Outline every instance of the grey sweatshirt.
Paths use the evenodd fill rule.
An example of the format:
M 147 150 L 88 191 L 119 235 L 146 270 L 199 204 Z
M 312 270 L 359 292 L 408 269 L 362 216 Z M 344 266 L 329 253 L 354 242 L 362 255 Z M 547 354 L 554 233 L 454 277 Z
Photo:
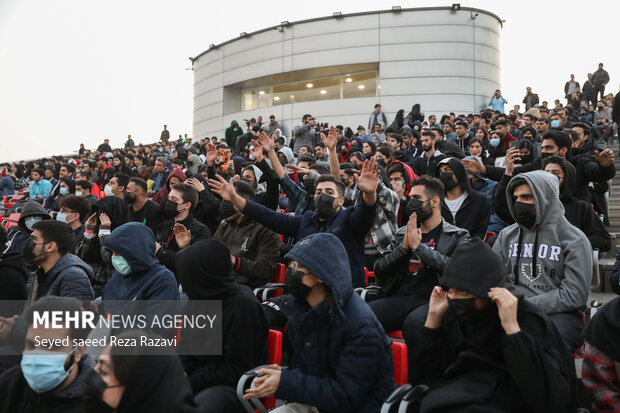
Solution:
M 507 199 L 512 200 L 512 194 L 516 186 L 514 181 L 518 177 L 523 178 L 532 189 L 536 210 L 536 225 L 530 230 L 515 223 L 501 231 L 492 250 L 501 256 L 506 265 L 509 283 L 514 284 L 516 292 L 524 294 L 527 301 L 538 306 L 545 313 L 556 313 L 584 309 L 589 293 L 592 274 L 592 249 L 588 240 L 583 232 L 569 223 L 564 216 L 564 208 L 559 199 L 559 180 L 553 175 L 544 171 L 534 171 L 516 175 L 508 185 L 506 193 Z M 521 248 L 521 257 L 517 259 L 520 232 L 522 233 Z M 510 211 L 514 217 L 513 202 L 508 202 Z M 518 282 L 515 283 L 515 271 L 518 272 Z M 531 271 L 535 260 L 536 271 Z M 533 251 L 538 251 L 535 258 Z

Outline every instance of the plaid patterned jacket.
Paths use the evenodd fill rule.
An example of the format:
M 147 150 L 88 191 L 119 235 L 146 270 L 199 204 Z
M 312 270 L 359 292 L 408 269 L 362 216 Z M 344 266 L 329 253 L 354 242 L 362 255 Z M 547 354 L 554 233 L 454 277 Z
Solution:
M 605 354 L 586 341 L 582 367 L 582 379 L 585 386 L 593 396 L 594 400 L 594 410 L 598 412 L 616 412 L 620 411 L 620 363 L 614 361 Z

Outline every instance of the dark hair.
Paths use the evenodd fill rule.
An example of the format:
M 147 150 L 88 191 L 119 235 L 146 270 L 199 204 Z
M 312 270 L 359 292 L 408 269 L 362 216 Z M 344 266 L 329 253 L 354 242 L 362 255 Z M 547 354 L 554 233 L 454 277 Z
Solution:
M 76 212 L 80 215 L 80 221 L 82 222 L 86 219 L 91 207 L 90 203 L 87 199 L 83 197 L 70 194 L 59 199 L 59 208 L 66 207 Z
M 523 115 L 523 117 L 527 117 L 531 119 L 532 121 L 536 121 L 537 119 L 537 117 L 530 113 L 527 113 Z
M 194 210 L 198 202 L 198 195 L 197 191 L 193 187 L 186 183 L 182 182 L 174 185 L 172 189 L 180 192 L 184 203 L 189 202 L 191 203 L 190 212 Z
M 434 132 L 430 130 L 426 129 L 428 130 L 424 130 L 421 132 L 421 136 L 427 136 L 431 138 L 431 140 L 435 140 L 436 138 L 436 136 Z
M 538 132 L 537 131 L 534 127 L 530 126 L 526 126 L 521 129 L 522 133 L 522 137 L 526 132 L 530 132 L 531 133 L 533 138 L 536 138 Z
M 68 253 L 72 246 L 74 241 L 74 235 L 72 230 L 68 224 L 53 220 L 44 220 L 35 223 L 31 229 L 40 231 L 43 239 L 46 243 L 55 242 L 60 255 L 64 255 Z
M 43 177 L 45 175 L 45 171 L 41 168 L 35 168 L 33 169 L 32 169 L 31 173 L 38 173 L 39 175 Z
M 75 181 L 71 178 L 64 178 L 60 179 L 60 182 L 64 183 L 68 186 L 70 194 L 71 193 L 75 193 Z
M 403 143 L 403 139 L 401 134 L 397 133 L 394 133 L 390 135 L 390 138 L 392 138 L 396 140 L 399 146 Z
M 566 167 L 565 163 L 569 162 L 559 156 L 555 155 L 552 155 L 542 160 L 542 169 L 544 170 L 548 164 L 557 164 L 561 166 L 562 170 L 566 173 Z
M 505 119 L 500 119 L 493 123 L 493 129 L 496 129 L 498 125 L 501 125 L 505 127 L 508 127 L 508 121 Z
M 92 190 L 93 184 L 87 180 L 79 180 L 75 182 L 76 187 L 77 186 L 79 186 L 83 189 L 87 189 L 90 191 Z
M 172 160 L 171 163 L 172 164 L 184 166 L 184 160 L 183 160 L 179 158 L 176 158 Z
M 321 175 L 327 174 L 331 173 L 330 172 L 329 168 L 323 165 L 314 163 L 309 168 L 314 170 Z
M 311 154 L 313 152 L 313 148 L 309 145 L 304 144 L 303 146 L 302 144 L 300 148 L 306 148 L 307 152 Z
M 144 179 L 137 177 L 133 177 L 128 181 L 131 182 L 132 182 L 137 186 L 146 194 L 148 191 L 148 187 L 147 183 Z
M 456 122 L 455 121 L 455 126 L 462 126 L 466 129 L 470 128 L 469 127 L 468 123 L 466 121 L 460 120 Z
M 116 178 L 117 178 L 117 182 L 119 187 L 121 186 L 125 188 L 126 189 L 128 184 L 130 180 L 130 176 L 122 172 L 117 172 L 117 173 L 112 176 Z
M 443 202 L 444 194 L 444 186 L 441 181 L 436 178 L 427 175 L 423 175 L 415 178 L 411 181 L 411 187 L 419 186 L 424 186 L 425 190 L 424 191 L 427 196 L 431 198 L 435 197 L 435 196 L 439 197 L 441 202 Z
M 480 139 L 476 137 L 472 137 L 469 142 L 469 146 L 470 146 L 474 143 L 478 143 L 484 150 L 484 145 L 481 139 Z
M 558 147 L 558 149 L 566 148 L 570 150 L 572 145 L 572 141 L 568 134 L 561 131 L 553 130 L 549 130 L 543 135 L 542 140 L 549 139 L 553 140 Z
M 73 175 L 75 172 L 75 166 L 74 166 L 71 164 L 62 164 L 61 167 L 65 167 L 69 173 L 70 172 Z
M 125 158 L 127 158 L 132 161 L 134 160 L 134 155 L 130 154 L 132 153 L 127 153 L 125 156 Z
M 577 127 L 582 129 L 584 134 L 590 136 L 591 129 L 590 128 L 586 123 L 580 122 L 575 122 L 577 123 L 573 123 L 572 127 Z
M 238 180 L 233 182 L 233 186 L 238 194 L 242 197 L 247 200 L 255 200 L 255 192 L 251 185 L 247 181 L 243 180 Z
M 300 156 L 297 158 L 297 162 L 299 165 L 299 162 L 308 162 L 309 165 L 314 163 L 316 162 L 316 158 L 314 156 L 307 154 L 305 154 Z
M 92 310 L 88 309 L 81 301 L 74 297 L 62 296 L 45 296 L 34 302 L 24 311 L 24 320 L 27 328 L 33 325 L 34 321 L 34 313 L 53 312 L 58 312 L 61 318 L 60 323 L 62 324 L 66 315 L 72 315 L 78 312 L 92 312 Z M 88 336 L 91 330 L 86 323 L 76 322 L 78 323 L 67 322 L 68 327 L 68 333 L 71 340 L 85 340 Z
M 317 187 L 319 183 L 326 182 L 332 182 L 336 185 L 336 189 L 339 196 L 340 197 L 344 197 L 345 191 L 345 187 L 343 183 L 332 175 L 328 174 L 321 174 L 316 180 L 316 185 Z
M 376 146 L 374 142 L 370 141 L 367 141 L 363 142 L 362 146 L 362 148 L 364 143 L 367 144 L 369 145 L 373 153 L 377 152 L 376 151 Z
M 580 140 L 580 136 L 578 132 L 574 131 L 571 129 L 564 129 L 563 132 L 569 135 L 570 138 L 573 143 L 578 141 Z
M 547 124 L 548 125 L 550 125 L 550 121 L 551 122 L 549 118 L 545 117 L 542 117 L 537 119 L 537 122 L 541 122 L 541 121 Z
M 386 157 L 387 158 L 393 159 L 394 158 L 394 154 L 393 150 L 389 147 L 384 145 L 377 148 L 376 152 L 380 153 Z
M 317 142 L 314 146 L 314 148 L 318 147 L 325 148 L 325 146 L 323 142 Z
M 366 156 L 360 151 L 356 151 L 349 154 L 349 158 L 347 159 L 351 160 L 352 158 L 356 158 L 360 161 L 362 162 L 366 160 Z
M 376 104 L 375 104 L 374 108 L 381 107 L 382 105 L 378 103 Z

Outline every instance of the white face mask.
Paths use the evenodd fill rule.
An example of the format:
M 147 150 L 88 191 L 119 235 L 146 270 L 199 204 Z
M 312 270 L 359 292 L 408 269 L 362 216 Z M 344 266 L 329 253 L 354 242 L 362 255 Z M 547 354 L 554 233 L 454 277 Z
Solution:
M 105 195 L 108 196 L 114 196 L 113 190 L 111 186 L 109 184 L 105 186 L 104 191 Z
M 60 222 L 63 222 L 69 224 L 75 220 L 76 219 L 75 217 L 70 219 L 68 219 L 68 216 L 70 216 L 74 215 L 74 213 L 66 214 L 67 213 L 58 212 L 56 216 L 56 220 Z
M 77 196 L 82 196 L 83 194 L 83 192 L 81 191 L 76 191 L 75 194 Z

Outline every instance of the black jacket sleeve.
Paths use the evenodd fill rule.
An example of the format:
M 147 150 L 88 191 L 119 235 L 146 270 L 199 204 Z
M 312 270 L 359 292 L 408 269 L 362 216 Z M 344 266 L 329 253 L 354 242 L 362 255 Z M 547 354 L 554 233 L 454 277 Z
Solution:
M 265 193 L 261 195 L 261 199 L 259 202 L 268 208 L 274 210 L 278 207 L 279 195 L 279 180 L 277 176 L 264 159 L 255 165 L 263 172 L 263 176 L 261 178 L 261 182 L 266 182 L 267 189 Z
M 515 222 L 512 216 L 508 207 L 508 201 L 506 198 L 506 192 L 507 186 L 510 181 L 512 177 L 510 176 L 504 175 L 497 188 L 495 193 L 493 206 L 496 214 L 500 218 L 509 225 Z

